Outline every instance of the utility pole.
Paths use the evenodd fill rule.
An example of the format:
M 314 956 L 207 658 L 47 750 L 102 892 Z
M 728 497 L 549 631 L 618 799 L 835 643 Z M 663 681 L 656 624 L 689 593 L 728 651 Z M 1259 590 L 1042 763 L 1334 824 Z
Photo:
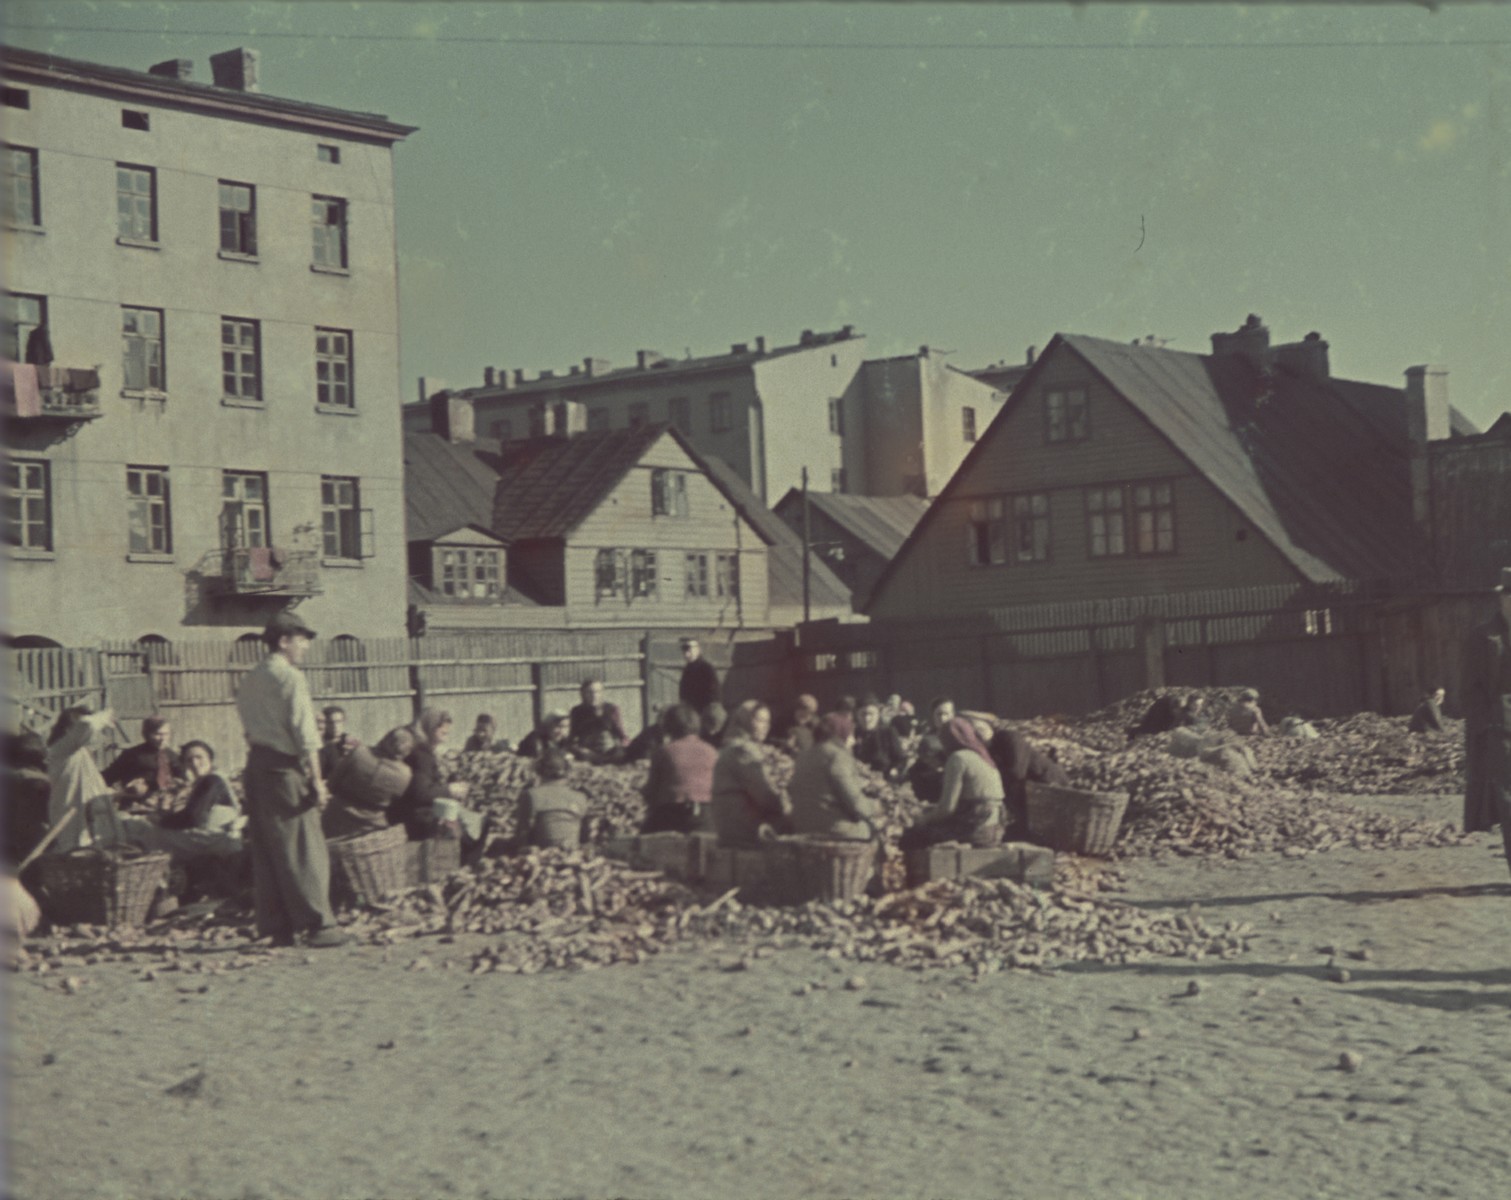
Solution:
M 803 617 L 805 625 L 810 619 L 810 564 L 809 560 L 811 536 L 808 494 L 808 471 L 805 465 L 801 471 L 803 552 L 802 570 Z

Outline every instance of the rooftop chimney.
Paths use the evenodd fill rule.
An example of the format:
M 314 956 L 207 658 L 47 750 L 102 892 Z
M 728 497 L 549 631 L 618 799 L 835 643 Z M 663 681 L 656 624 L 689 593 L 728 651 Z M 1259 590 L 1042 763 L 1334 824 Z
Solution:
M 657 350 L 637 350 L 637 365 L 639 369 L 643 370 L 655 367 L 665 362 L 665 357 Z
M 766 338 L 763 336 L 759 336 L 755 339 L 756 353 L 763 355 L 766 353 Z
M 445 381 L 434 377 L 420 376 L 418 380 L 418 397 L 421 403 L 427 403 L 433 394 L 445 387 Z
M 1032 366 L 1036 359 L 1036 346 L 1032 345 L 1027 347 L 1026 356 L 1026 365 Z
M 470 400 L 452 395 L 449 391 L 443 390 L 430 397 L 431 421 L 432 431 L 452 443 L 472 443 L 475 439 L 475 418 L 473 406 Z
M 492 388 L 495 384 L 496 376 L 496 368 L 489 366 L 484 369 L 484 386 Z
M 840 329 L 840 340 L 846 340 L 852 337 L 854 329 L 853 324 L 846 324 Z
M 586 431 L 586 407 L 582 402 L 557 399 L 533 404 L 529 411 L 530 437 L 569 437 Z
M 246 48 L 238 48 L 213 55 L 210 59 L 214 85 L 223 88 L 254 93 L 259 91 L 258 78 L 259 51 Z
M 1329 344 L 1315 331 L 1307 334 L 1302 342 L 1284 344 L 1273 348 L 1272 357 L 1276 365 L 1287 368 L 1296 374 L 1316 379 L 1326 379 L 1330 377 L 1329 358 Z
M 514 386 L 519 386 L 525 383 L 525 371 L 522 369 L 516 369 L 513 373 Z
M 569 369 L 569 376 L 577 376 L 581 374 L 583 370 L 582 366 L 578 364 L 572 364 Z
M 1405 386 L 1407 433 L 1413 447 L 1424 446 L 1427 442 L 1448 438 L 1451 433 L 1447 377 L 1447 367 L 1432 365 L 1420 365 L 1407 368 L 1405 374 L 1406 382 Z
M 149 73 L 159 76 L 176 79 L 183 81 L 189 81 L 192 77 L 193 65 L 192 60 L 183 58 L 174 58 L 155 64 L 149 68 Z
M 736 343 L 731 345 L 730 353 L 735 356 L 748 354 L 749 350 L 748 343 Z
M 813 330 L 809 329 L 802 330 L 800 338 L 800 345 L 807 346 L 813 344 L 815 340 Z
M 1213 356 L 1229 355 L 1247 358 L 1253 365 L 1262 369 L 1268 365 L 1269 349 L 1269 331 L 1258 315 L 1250 313 L 1242 327 L 1231 333 L 1212 333 L 1211 338 Z
M 589 376 L 595 376 L 605 374 L 612 368 L 610 360 L 590 356 L 583 359 L 584 372 Z

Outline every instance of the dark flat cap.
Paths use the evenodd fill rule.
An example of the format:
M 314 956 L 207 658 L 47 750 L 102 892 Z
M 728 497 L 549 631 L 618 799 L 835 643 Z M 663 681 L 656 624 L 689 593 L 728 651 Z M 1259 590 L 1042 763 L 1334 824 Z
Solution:
M 273 639 L 288 635 L 300 635 L 310 638 L 317 637 L 316 633 L 294 613 L 289 611 L 280 611 L 269 620 L 264 631 L 264 639 Z

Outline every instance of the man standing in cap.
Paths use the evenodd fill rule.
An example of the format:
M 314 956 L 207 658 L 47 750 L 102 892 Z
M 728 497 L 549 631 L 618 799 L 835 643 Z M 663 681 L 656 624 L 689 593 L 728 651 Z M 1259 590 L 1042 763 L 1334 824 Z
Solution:
M 700 643 L 695 637 L 682 638 L 681 643 L 685 664 L 679 683 L 679 701 L 702 714 L 710 704 L 720 701 L 720 686 L 715 666 L 702 657 Z
M 1488 622 L 1473 629 L 1466 640 L 1463 679 L 1467 772 L 1464 823 L 1466 832 L 1485 831 L 1500 823 L 1508 862 L 1511 866 L 1511 566 L 1500 571 L 1500 586 L 1495 589 L 1499 612 Z
M 321 736 L 307 682 L 298 667 L 306 657 L 314 631 L 291 612 L 279 612 L 268 622 L 262 638 L 269 651 L 264 659 L 243 677 L 237 693 L 237 706 L 250 749 L 244 774 L 249 842 L 253 860 L 256 921 L 259 936 L 271 937 L 275 945 L 292 945 L 297 939 L 315 949 L 343 945 L 349 940 L 338 928 L 329 900 L 329 859 L 319 815 L 328 795 L 319 768 Z

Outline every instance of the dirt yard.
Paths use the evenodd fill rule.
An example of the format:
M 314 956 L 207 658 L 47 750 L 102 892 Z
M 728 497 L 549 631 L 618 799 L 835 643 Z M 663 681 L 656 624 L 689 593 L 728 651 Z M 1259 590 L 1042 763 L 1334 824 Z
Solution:
M 9 975 L 10 1191 L 18 1200 L 311 1197 L 986 1197 L 1503 1197 L 1511 1187 L 1511 889 L 1497 836 L 1481 835 L 1466 846 L 1130 863 L 1124 901 L 1162 909 L 1195 905 L 1210 919 L 1254 922 L 1251 953 L 1236 958 L 1005 972 L 974 981 L 968 972 L 859 965 L 788 947 L 760 953 L 735 972 L 741 948 L 719 944 L 676 950 L 642 965 L 529 976 L 468 973 L 473 939 L 425 939 L 323 952 L 280 951 L 259 968 L 204 977 L 116 962 L 70 968 L 74 992 L 55 973 Z M 1357 802 L 1397 813 L 1452 819 L 1456 799 L 1395 797 Z

